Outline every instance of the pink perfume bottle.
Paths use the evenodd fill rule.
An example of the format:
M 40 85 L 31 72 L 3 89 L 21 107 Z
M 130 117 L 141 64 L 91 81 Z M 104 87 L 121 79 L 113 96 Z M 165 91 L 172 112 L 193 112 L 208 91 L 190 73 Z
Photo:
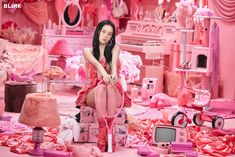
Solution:
M 135 86 L 131 88 L 131 99 L 133 100 L 137 98 L 138 98 L 138 88 Z

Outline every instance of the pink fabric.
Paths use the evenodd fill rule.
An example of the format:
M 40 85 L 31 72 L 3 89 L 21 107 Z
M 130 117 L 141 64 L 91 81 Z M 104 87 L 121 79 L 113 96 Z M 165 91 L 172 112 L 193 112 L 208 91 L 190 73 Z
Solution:
M 112 4 L 111 0 L 106 0 L 106 2 L 108 10 L 111 10 L 112 8 Z
M 103 4 L 100 6 L 100 13 L 98 14 L 100 14 L 99 18 L 99 22 L 103 21 L 104 20 L 109 19 L 111 12 L 112 11 L 108 10 L 107 6 Z
M 220 50 L 219 43 L 219 27 L 216 22 L 212 26 L 211 33 L 210 50 L 211 61 L 210 65 L 211 71 L 211 87 L 214 87 L 218 81 L 219 80 L 218 75 L 219 77 L 219 48 Z
M 77 6 L 75 5 L 69 5 L 68 8 L 68 13 L 70 21 L 71 22 L 73 22 L 75 19 L 77 15 L 79 10 Z
M 230 23 L 234 23 L 235 21 L 235 1 L 231 0 L 213 0 L 211 1 L 214 7 L 214 9 L 219 16 L 222 17 L 223 20 Z
M 89 74 L 90 80 L 91 78 L 91 82 L 90 86 L 89 86 L 85 88 L 80 91 L 78 97 L 76 101 L 77 106 L 86 105 L 86 97 L 89 92 L 94 88 L 95 88 L 100 81 L 100 79 L 98 77 L 97 69 L 92 64 L 88 63 L 87 66 Z M 125 98 L 124 101 L 124 106 L 129 107 L 131 106 L 131 102 L 130 98 L 125 94 L 127 93 L 124 93 Z M 116 83 L 115 85 L 121 94 L 122 94 L 122 90 L 123 90 L 120 83 Z M 101 66 L 106 67 L 106 62 L 105 58 L 100 59 L 99 62 L 103 65 Z M 118 72 L 120 68 L 120 63 L 118 66 Z
M 48 18 L 47 3 L 44 1 L 38 1 L 36 2 L 28 3 L 24 3 L 24 5 L 22 5 L 22 9 L 23 11 L 30 20 L 34 23 L 38 25 L 43 25 L 47 22 Z
M 53 47 L 50 52 L 50 54 L 57 55 L 72 56 L 74 55 L 74 52 L 70 47 L 68 43 L 65 39 L 60 39 L 62 40 L 58 40 Z
M 57 109 L 57 104 L 56 99 L 52 94 L 48 93 L 29 93 L 31 94 L 27 94 L 24 102 L 22 108 L 21 113 L 19 118 L 19 122 L 25 124 L 29 126 L 46 127 L 55 127 L 59 125 L 60 125 L 60 120 L 59 115 Z

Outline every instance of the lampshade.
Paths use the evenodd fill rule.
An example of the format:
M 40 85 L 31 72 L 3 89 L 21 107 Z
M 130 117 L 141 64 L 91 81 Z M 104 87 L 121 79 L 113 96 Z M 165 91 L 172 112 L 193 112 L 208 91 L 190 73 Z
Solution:
M 69 56 L 73 56 L 75 54 L 73 50 L 71 48 L 68 43 L 65 39 L 60 39 L 62 40 L 58 40 L 52 48 L 50 52 L 51 55 L 56 55 Z
M 57 103 L 56 99 L 52 94 L 48 92 L 49 93 L 33 93 L 27 94 L 22 107 L 21 113 L 19 118 L 19 122 L 25 124 L 29 126 L 44 127 L 54 127 L 60 125 L 60 119 L 57 108 Z

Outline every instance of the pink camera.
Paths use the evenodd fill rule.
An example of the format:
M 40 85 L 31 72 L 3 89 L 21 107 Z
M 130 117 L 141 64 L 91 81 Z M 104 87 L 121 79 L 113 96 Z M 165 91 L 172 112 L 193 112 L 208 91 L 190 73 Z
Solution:
M 158 79 L 156 78 L 144 78 L 142 83 L 141 96 L 143 101 L 149 101 L 152 97 L 155 93 L 156 95 L 157 89 L 157 85 Z

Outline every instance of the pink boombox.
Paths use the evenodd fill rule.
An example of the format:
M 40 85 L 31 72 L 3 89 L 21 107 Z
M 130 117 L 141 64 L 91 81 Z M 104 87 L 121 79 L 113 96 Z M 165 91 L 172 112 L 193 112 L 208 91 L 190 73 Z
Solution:
M 152 141 L 153 145 L 156 145 L 157 149 L 156 147 L 157 152 L 164 154 L 166 154 L 170 153 L 171 147 L 172 142 L 182 142 L 182 143 L 187 141 L 187 132 L 185 128 L 178 127 L 174 126 L 160 125 L 158 125 L 153 128 Z
M 141 94 L 142 100 L 147 101 L 149 101 L 152 97 L 155 93 L 156 95 L 157 89 L 157 85 L 158 79 L 156 78 L 144 78 L 142 84 Z

